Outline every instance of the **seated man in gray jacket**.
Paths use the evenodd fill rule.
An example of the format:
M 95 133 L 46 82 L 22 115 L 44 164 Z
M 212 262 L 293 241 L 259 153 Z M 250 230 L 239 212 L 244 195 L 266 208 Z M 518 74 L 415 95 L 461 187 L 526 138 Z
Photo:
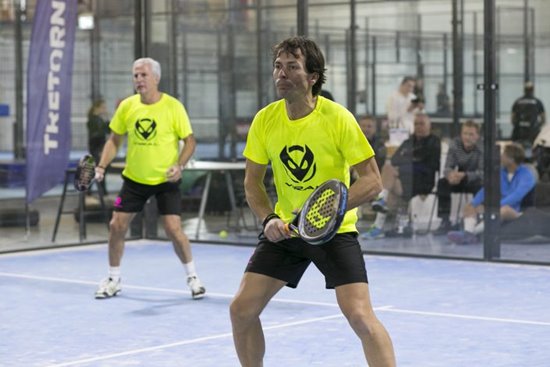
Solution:
M 458 192 L 475 194 L 480 190 L 483 184 L 483 152 L 479 143 L 480 133 L 479 135 L 480 126 L 471 120 L 469 120 L 462 124 L 460 136 L 451 141 L 444 170 L 444 177 L 439 180 L 438 185 L 438 196 L 439 200 L 438 211 L 438 216 L 442 219 L 441 224 L 437 232 L 443 234 L 453 229 L 450 222 L 451 193 Z

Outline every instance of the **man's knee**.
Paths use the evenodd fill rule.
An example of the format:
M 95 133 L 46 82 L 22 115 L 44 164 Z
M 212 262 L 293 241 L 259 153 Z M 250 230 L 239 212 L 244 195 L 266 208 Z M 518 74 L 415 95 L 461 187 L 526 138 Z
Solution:
M 109 225 L 111 233 L 121 234 L 125 234 L 128 229 L 129 224 L 125 217 L 117 214 L 116 215 L 116 211 L 112 218 Z
M 513 220 L 518 218 L 520 214 L 520 213 L 511 207 L 507 205 L 500 207 L 500 215 L 502 220 Z
M 261 311 L 245 300 L 244 297 L 238 296 L 230 303 L 230 313 L 231 319 L 233 324 L 246 324 L 257 319 Z
M 168 221 L 168 220 L 164 222 L 164 228 L 167 235 L 171 238 L 173 238 L 180 235 L 183 235 L 183 231 L 181 229 L 181 223 L 178 221 Z
M 358 310 L 354 310 L 344 313 L 350 325 L 359 337 L 368 337 L 372 336 L 378 322 L 374 314 L 365 310 Z

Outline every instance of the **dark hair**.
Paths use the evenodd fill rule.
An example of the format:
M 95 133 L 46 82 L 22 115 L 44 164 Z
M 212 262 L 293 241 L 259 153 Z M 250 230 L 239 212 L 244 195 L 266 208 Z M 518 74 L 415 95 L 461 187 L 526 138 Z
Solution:
M 504 149 L 504 154 L 511 159 L 518 165 L 519 165 L 524 162 L 525 158 L 525 152 L 522 146 L 516 143 L 513 143 L 506 145 Z
M 297 50 L 300 50 L 304 58 L 306 70 L 309 73 L 316 73 L 319 75 L 318 79 L 312 88 L 312 92 L 315 97 L 320 93 L 323 84 L 326 80 L 325 70 L 326 72 L 324 56 L 316 43 L 312 40 L 303 36 L 297 36 L 288 38 L 273 46 L 272 51 L 272 63 L 274 63 L 277 57 L 283 52 L 289 53 L 298 58 Z
M 416 82 L 416 79 L 412 76 L 406 76 L 402 79 L 401 84 L 402 85 L 410 81 Z
M 103 99 L 99 99 L 94 101 L 88 111 L 88 118 L 90 118 L 95 115 L 94 114 L 95 109 L 105 103 L 105 100 Z
M 473 120 L 470 119 L 466 121 L 462 124 L 461 132 L 463 129 L 467 127 L 471 128 L 475 128 L 478 134 L 480 133 L 480 128 L 479 124 L 478 124 Z
M 534 84 L 530 81 L 526 81 L 524 85 L 524 90 L 525 94 L 533 94 L 534 92 Z

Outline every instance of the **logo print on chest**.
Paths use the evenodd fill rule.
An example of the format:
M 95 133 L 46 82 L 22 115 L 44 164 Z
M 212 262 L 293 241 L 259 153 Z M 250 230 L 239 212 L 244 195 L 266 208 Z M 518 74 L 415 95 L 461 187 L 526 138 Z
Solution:
M 135 126 L 135 133 L 138 138 L 142 140 L 152 140 L 156 136 L 157 130 L 156 128 L 157 126 L 156 122 L 153 120 L 145 118 L 146 119 L 141 119 L 136 121 Z
M 306 182 L 312 179 L 316 172 L 316 164 L 314 160 L 314 155 L 310 148 L 306 145 L 302 146 L 296 145 L 289 147 L 285 146 L 280 153 L 280 158 L 290 179 L 295 182 Z

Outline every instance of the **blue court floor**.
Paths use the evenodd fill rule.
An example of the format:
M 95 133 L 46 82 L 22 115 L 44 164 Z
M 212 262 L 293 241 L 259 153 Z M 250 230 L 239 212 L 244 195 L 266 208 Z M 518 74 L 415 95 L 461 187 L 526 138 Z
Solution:
M 168 242 L 128 242 L 122 268 L 123 291 L 117 298 L 96 301 L 93 297 L 97 282 L 107 274 L 106 245 L 12 254 L 0 256 L 0 366 L 176 366 L 209 367 L 238 366 L 232 340 L 228 311 L 229 302 L 238 287 L 242 271 L 254 248 L 218 245 L 194 244 L 194 254 L 199 273 L 207 288 L 207 297 L 197 302 L 191 299 L 185 283 L 185 275 Z M 371 294 L 378 315 L 392 336 L 399 366 L 430 367 L 550 366 L 550 267 L 394 257 L 367 256 L 366 261 L 370 280 Z M 365 366 L 359 342 L 340 313 L 333 292 L 324 289 L 324 281 L 316 268 L 310 266 L 297 290 L 283 289 L 269 305 L 262 317 L 267 344 L 265 367 L 335 366 Z

